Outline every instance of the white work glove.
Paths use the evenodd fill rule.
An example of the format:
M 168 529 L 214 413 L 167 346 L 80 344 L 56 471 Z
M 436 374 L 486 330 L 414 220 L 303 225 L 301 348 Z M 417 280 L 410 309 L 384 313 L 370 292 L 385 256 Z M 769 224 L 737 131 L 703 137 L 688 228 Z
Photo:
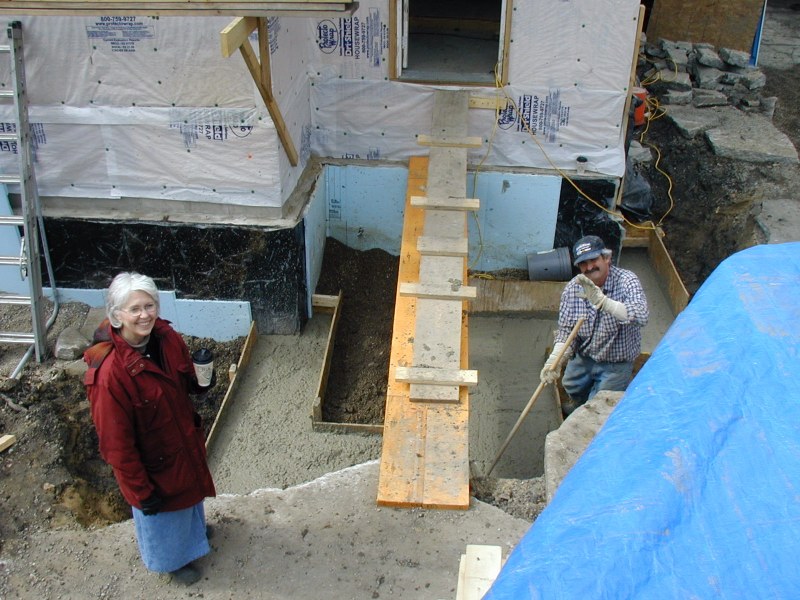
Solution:
M 597 309 L 601 309 L 602 304 L 606 297 L 600 288 L 588 277 L 582 273 L 577 276 L 577 282 L 582 286 L 582 292 L 578 291 L 578 296 L 585 298 Z
M 561 350 L 565 346 L 565 342 L 557 342 L 547 359 L 540 374 L 540 381 L 546 384 L 552 384 L 556 382 L 560 375 L 563 364 L 569 360 L 571 353 L 569 349 L 565 352 L 560 361 L 556 362 L 557 357 Z
M 621 322 L 628 322 L 628 317 L 627 310 L 624 303 L 607 298 L 600 288 L 584 274 L 579 274 L 576 279 L 582 288 L 582 293 L 579 292 L 579 296 L 586 298 L 594 307 L 611 315 L 617 320 Z

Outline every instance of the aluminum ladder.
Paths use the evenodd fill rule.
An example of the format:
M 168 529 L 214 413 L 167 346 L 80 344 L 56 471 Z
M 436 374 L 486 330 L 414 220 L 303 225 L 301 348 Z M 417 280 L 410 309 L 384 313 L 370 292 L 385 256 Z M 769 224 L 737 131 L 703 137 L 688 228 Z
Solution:
M 18 377 L 26 362 L 35 351 L 36 361 L 41 363 L 47 355 L 46 339 L 47 331 L 54 321 L 58 311 L 58 301 L 45 233 L 34 169 L 34 156 L 33 141 L 28 115 L 28 100 L 23 58 L 22 22 L 16 21 L 9 24 L 7 31 L 9 44 L 0 46 L 0 53 L 9 55 L 13 90 L 6 89 L 0 90 L 0 102 L 14 101 L 14 126 L 3 128 L 15 131 L 0 132 L 0 142 L 15 144 L 18 161 L 18 174 L 0 174 L 0 183 L 19 188 L 22 215 L 0 216 L 0 226 L 22 227 L 21 247 L 19 256 L 0 256 L 0 265 L 19 266 L 21 278 L 28 281 L 29 296 L 0 294 L 0 304 L 30 305 L 32 332 L 26 333 L 0 331 L 0 343 L 25 344 L 31 345 L 10 377 Z M 44 312 L 46 304 L 42 287 L 41 260 L 44 256 L 54 298 L 52 316 L 45 323 Z

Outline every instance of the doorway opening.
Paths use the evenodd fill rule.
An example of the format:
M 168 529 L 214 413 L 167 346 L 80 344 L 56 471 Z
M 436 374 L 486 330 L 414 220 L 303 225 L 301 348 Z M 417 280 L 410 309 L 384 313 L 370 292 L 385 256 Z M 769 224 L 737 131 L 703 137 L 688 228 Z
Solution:
M 506 0 L 441 0 L 435 3 L 424 0 L 396 0 L 396 31 L 399 42 L 395 63 L 397 78 L 402 81 L 480 85 L 504 83 L 506 78 L 504 60 L 507 53 L 507 37 Z

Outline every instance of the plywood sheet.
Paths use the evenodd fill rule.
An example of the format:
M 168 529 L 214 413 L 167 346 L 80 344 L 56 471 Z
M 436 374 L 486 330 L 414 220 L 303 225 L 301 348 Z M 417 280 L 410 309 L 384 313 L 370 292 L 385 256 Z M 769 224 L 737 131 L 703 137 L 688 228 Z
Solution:
M 672 41 L 704 42 L 712 44 L 719 48 L 727 48 L 750 52 L 760 20 L 764 0 L 730 0 L 723 2 L 716 1 L 670 0 L 655 0 L 647 27 L 647 39 L 655 42 L 660 38 Z

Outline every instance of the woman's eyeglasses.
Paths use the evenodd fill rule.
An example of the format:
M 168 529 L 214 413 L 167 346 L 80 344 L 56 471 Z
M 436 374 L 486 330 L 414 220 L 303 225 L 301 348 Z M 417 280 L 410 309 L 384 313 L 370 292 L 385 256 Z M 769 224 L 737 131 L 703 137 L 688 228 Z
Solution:
M 144 312 L 151 314 L 155 313 L 157 309 L 157 305 L 154 303 L 149 303 L 142 306 L 135 306 L 127 308 L 121 309 L 125 312 L 134 317 L 139 317 Z

